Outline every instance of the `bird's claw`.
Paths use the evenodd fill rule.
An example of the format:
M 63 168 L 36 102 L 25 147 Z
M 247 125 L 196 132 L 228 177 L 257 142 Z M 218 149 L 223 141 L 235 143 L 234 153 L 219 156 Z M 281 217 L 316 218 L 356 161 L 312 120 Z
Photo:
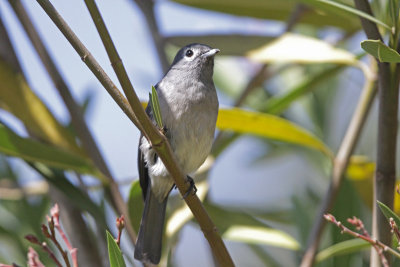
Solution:
M 193 191 L 192 195 L 195 195 L 197 192 L 197 186 L 196 188 L 195 184 L 194 179 L 189 176 L 187 176 L 187 183 L 188 181 L 190 185 L 189 188 L 183 196 L 183 199 L 186 199 L 187 195 L 188 197 L 190 193 L 193 189 Z M 175 184 L 174 183 L 173 189 L 177 189 L 177 185 Z
M 189 194 L 193 191 L 192 195 L 195 195 L 197 192 L 197 187 L 195 185 L 193 178 L 192 178 L 189 176 L 187 176 L 187 182 L 191 183 L 190 184 L 189 188 L 183 196 L 183 199 L 186 199 L 187 196 L 189 196 Z

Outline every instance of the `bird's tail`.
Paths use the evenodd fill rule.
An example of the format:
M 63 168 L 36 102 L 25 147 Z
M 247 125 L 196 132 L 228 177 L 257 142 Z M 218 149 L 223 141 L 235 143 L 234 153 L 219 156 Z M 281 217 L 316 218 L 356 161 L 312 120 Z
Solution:
M 167 200 L 167 197 L 160 203 L 156 196 L 153 193 L 149 184 L 147 191 L 142 219 L 140 224 L 138 236 L 135 247 L 134 257 L 138 260 L 147 263 L 158 264 L 160 260 L 161 255 L 162 239 L 164 224 Z

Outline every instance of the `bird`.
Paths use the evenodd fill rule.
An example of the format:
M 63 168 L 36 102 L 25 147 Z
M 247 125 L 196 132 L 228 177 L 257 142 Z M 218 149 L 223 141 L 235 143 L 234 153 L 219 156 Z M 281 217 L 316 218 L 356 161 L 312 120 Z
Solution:
M 187 176 L 190 187 L 184 198 L 190 193 L 195 193 L 195 188 L 193 180 L 189 175 L 196 171 L 204 162 L 211 150 L 214 137 L 219 104 L 215 86 L 213 81 L 214 57 L 220 50 L 204 44 L 194 43 L 185 46 L 178 51 L 171 65 L 165 75 L 155 86 L 157 92 L 163 125 L 163 130 L 181 169 Z M 135 246 L 134 258 L 144 263 L 158 264 L 161 258 L 162 240 L 167 202 L 168 197 L 174 185 L 174 181 L 168 172 L 162 161 L 152 147 L 150 142 L 142 135 L 139 140 L 138 157 L 138 163 L 139 179 L 144 201 L 144 208 Z M 156 125 L 150 103 L 146 109 L 146 113 Z

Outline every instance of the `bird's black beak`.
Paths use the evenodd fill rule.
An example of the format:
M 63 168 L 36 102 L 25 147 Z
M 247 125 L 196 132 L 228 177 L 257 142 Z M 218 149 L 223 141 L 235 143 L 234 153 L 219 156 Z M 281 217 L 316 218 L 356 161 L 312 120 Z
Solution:
M 202 57 L 208 57 L 206 58 L 211 57 L 216 55 L 214 54 L 216 54 L 221 51 L 218 49 L 212 49 L 207 52 L 203 54 L 202 53 Z

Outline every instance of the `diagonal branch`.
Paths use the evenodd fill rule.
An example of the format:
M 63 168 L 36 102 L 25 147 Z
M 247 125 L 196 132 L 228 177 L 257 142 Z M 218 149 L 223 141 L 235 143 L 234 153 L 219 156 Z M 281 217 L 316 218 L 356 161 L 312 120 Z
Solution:
M 136 119 L 135 124 L 146 136 L 161 159 L 169 172 L 174 179 L 179 191 L 183 196 L 190 186 L 185 182 L 185 176 L 177 165 L 177 161 L 167 140 L 154 126 L 144 111 L 138 98 L 127 76 L 122 63 L 117 53 L 102 19 L 93 1 L 91 7 L 90 13 L 94 15 L 94 21 L 105 46 L 122 87 L 128 99 L 132 111 L 128 115 Z M 199 224 L 212 249 L 215 256 L 221 266 L 234 266 L 233 262 L 220 236 L 217 232 L 216 228 L 200 201 L 196 195 L 189 195 L 185 200 Z M 37 0 L 44 10 L 53 21 L 82 58 L 95 74 L 98 79 L 105 80 L 109 80 L 108 76 L 102 70 L 101 75 L 98 70 L 91 68 L 96 62 L 76 36 L 48 0 Z M 113 98 L 120 104 L 125 99 Z

